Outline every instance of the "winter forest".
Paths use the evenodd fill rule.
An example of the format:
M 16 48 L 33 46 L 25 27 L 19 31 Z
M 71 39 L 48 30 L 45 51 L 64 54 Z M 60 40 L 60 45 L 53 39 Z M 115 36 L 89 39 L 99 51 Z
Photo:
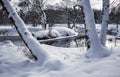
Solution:
M 120 0 L 0 0 L 0 77 L 120 77 L 120 20 Z

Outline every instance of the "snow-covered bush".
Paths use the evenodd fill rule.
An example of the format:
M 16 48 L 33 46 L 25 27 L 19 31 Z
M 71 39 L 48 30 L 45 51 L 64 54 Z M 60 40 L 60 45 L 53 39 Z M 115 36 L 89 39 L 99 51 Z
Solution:
M 63 27 L 53 27 L 50 31 L 49 29 L 45 30 L 39 31 L 34 34 L 34 38 L 35 37 L 39 40 L 40 40 L 43 39 L 41 40 L 54 38 L 66 36 L 77 35 L 77 33 L 73 30 Z
M 116 39 L 120 39 L 120 33 L 117 33 L 116 38 Z
M 74 29 L 75 31 L 81 34 L 85 34 L 85 29 L 84 25 L 76 25 Z
M 117 33 L 117 29 L 114 27 L 112 27 L 107 30 L 107 34 L 112 35 L 116 35 Z
M 37 38 L 39 40 L 53 39 L 53 38 L 66 37 L 66 36 L 77 35 L 77 33 L 73 30 L 72 29 L 69 29 L 64 27 L 53 27 L 52 29 L 42 30 L 42 31 L 39 31 L 34 34 L 34 37 Z M 67 40 L 60 40 L 60 41 L 57 41 L 57 40 L 51 42 L 47 42 L 47 44 L 50 44 L 50 45 L 60 46 L 60 44 L 62 44 L 61 46 L 65 46 L 66 43 L 70 43 L 71 39 L 67 39 Z M 64 44 L 64 45 L 63 44 Z

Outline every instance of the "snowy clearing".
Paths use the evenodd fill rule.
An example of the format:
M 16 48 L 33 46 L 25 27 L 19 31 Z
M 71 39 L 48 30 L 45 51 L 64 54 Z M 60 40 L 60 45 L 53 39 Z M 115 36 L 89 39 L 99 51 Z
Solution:
M 109 57 L 98 59 L 88 59 L 84 57 L 85 52 L 86 54 L 84 47 L 83 49 L 77 48 L 68 48 L 56 47 L 42 44 L 44 45 L 41 46 L 45 49 L 48 49 L 48 53 L 51 57 L 52 58 L 57 60 L 56 63 L 52 64 L 49 64 L 41 66 L 39 64 L 33 63 L 35 62 L 30 60 L 24 55 L 23 51 L 24 47 L 19 46 L 15 46 L 12 42 L 8 41 L 9 42 L 0 42 L 0 77 L 10 77 L 8 76 L 15 77 L 52 77 L 81 77 L 79 76 L 86 77 L 120 77 L 120 72 L 119 74 L 120 68 L 120 51 L 119 46 L 114 48 L 113 49 L 112 55 L 109 56 Z
M 102 6 L 102 10 L 93 9 L 90 7 L 94 6 L 90 4 L 91 0 L 62 0 L 62 2 L 55 4 L 55 7 L 50 5 L 46 5 L 46 1 L 42 0 L 18 0 L 20 1 L 15 3 L 11 0 L 0 0 L 0 17 L 1 17 L 0 26 L 0 77 L 120 77 L 120 22 L 119 20 L 120 8 L 118 0 L 113 1 L 111 4 L 109 0 L 103 0 Z M 101 24 L 95 24 L 99 22 Z M 10 20 L 7 19 L 10 18 Z
M 32 55 L 24 53 L 27 52 L 26 48 L 23 46 L 21 46 L 21 43 L 17 46 L 13 44 L 13 41 L 6 41 L 0 42 L 0 77 L 10 77 L 8 76 L 15 77 L 54 77 L 93 77 L 120 77 L 120 72 L 119 74 L 120 68 L 120 62 L 119 64 L 120 58 L 120 48 L 119 50 L 120 44 L 119 46 L 120 42 L 118 39 L 116 43 L 117 46 L 115 48 L 115 36 L 112 36 L 108 35 L 107 38 L 108 39 L 107 44 L 107 48 L 109 48 L 109 50 L 112 50 L 112 54 L 108 57 L 99 59 L 89 59 L 85 58 L 86 51 L 86 47 L 72 47 L 68 48 L 58 47 L 42 44 L 43 49 L 47 49 L 47 52 L 51 59 L 56 59 L 56 61 L 53 61 L 52 64 L 48 62 L 42 65 L 42 66 L 37 63 L 36 63 L 30 59 Z M 7 36 L 5 35 L 12 36 L 18 36 L 18 35 L 14 29 L 8 26 L 0 27 L 0 30 L 8 30 L 5 34 L 1 34 L 1 36 Z M 42 29 L 41 28 L 28 26 L 28 29 L 31 31 L 29 32 L 35 33 Z M 98 24 L 96 25 L 98 34 L 100 33 L 101 26 L 102 25 Z M 110 29 L 115 25 L 109 25 L 108 29 Z M 61 25 L 63 26 L 62 28 L 66 26 Z M 18 41 L 17 44 L 19 43 Z M 28 58 L 28 56 L 30 57 Z

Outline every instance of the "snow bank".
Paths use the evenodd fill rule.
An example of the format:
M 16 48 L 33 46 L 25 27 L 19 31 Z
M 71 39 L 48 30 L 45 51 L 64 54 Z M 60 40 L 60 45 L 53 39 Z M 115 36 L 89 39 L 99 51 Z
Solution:
M 11 41 L 7 40 L 3 42 L 0 42 L 0 66 L 1 68 L 5 65 L 8 65 L 9 67 L 9 64 L 20 62 L 28 59 L 26 58 L 28 57 L 25 57 L 23 52 L 21 51 L 22 49 L 14 45 Z M 3 66 L 2 67 L 2 65 L 3 65 Z M 0 69 L 1 70 L 3 69 Z
M 29 63 L 27 58 L 24 56 L 23 55 L 22 50 L 15 46 L 10 42 L 9 43 L 4 42 L 0 42 L 0 77 L 36 77 L 72 77 L 108 77 L 120 77 L 120 72 L 119 74 L 120 68 L 120 51 L 119 47 L 113 48 L 113 52 L 111 56 L 105 58 L 97 59 L 88 59 L 84 57 L 85 52 L 83 48 L 83 50 L 81 50 L 78 48 L 67 48 L 57 47 L 46 45 L 41 45 L 46 49 L 50 49 L 47 51 L 50 56 L 51 59 L 57 59 L 57 60 L 52 62 L 46 61 L 46 63 L 42 66 L 36 65 L 32 63 Z M 62 66 L 61 64 L 62 61 Z
M 34 34 L 35 37 L 41 39 L 43 38 L 44 40 L 46 38 L 47 39 L 61 37 L 66 36 L 77 35 L 77 33 L 73 30 L 68 28 L 62 27 L 52 27 L 52 29 L 50 30 L 47 29 L 47 30 L 38 31 L 38 32 Z
M 0 36 L 19 36 L 15 28 L 11 26 L 2 26 L 4 25 L 0 26 Z M 39 31 L 43 29 L 39 27 L 32 27 L 29 25 L 27 25 L 27 29 L 32 33 L 37 33 L 35 32 Z

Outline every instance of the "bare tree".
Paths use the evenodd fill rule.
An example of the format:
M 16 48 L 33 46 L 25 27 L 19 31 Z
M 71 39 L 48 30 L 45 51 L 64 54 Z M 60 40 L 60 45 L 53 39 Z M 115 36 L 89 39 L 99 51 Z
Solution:
M 106 33 L 108 25 L 109 17 L 109 3 L 110 5 L 109 0 L 103 0 L 103 6 L 102 19 L 102 25 L 100 37 L 100 41 L 103 46 L 105 46 L 106 42 Z
M 44 11 L 44 5 L 46 1 L 47 0 L 30 0 L 32 1 L 28 0 L 24 0 L 17 5 L 20 7 L 21 7 L 22 11 L 26 11 L 24 12 L 29 11 L 30 11 L 30 16 L 33 16 L 29 19 L 32 19 L 32 24 L 33 26 L 37 26 L 39 23 L 40 22 L 44 28 L 46 25 L 46 15 Z
M 41 12 L 41 23 L 46 30 L 46 21 L 47 21 L 47 18 L 46 18 L 46 13 L 44 12 L 44 5 L 47 0 L 38 0 L 39 1 L 39 8 L 41 9 L 39 11 Z M 37 1 L 37 0 L 36 0 Z
M 119 23 L 120 25 L 120 4 L 116 5 L 118 6 L 112 8 L 110 12 L 110 20 L 113 24 L 113 21 L 116 25 L 117 33 L 119 31 L 118 26 Z
M 106 48 L 102 46 L 99 39 L 96 31 L 95 24 L 94 14 L 91 8 L 90 1 L 88 0 L 82 0 L 82 3 L 85 16 L 85 21 L 88 33 L 90 41 L 90 47 L 86 56 L 89 57 L 93 57 L 91 58 L 95 57 L 100 58 L 108 56 L 110 53 Z

